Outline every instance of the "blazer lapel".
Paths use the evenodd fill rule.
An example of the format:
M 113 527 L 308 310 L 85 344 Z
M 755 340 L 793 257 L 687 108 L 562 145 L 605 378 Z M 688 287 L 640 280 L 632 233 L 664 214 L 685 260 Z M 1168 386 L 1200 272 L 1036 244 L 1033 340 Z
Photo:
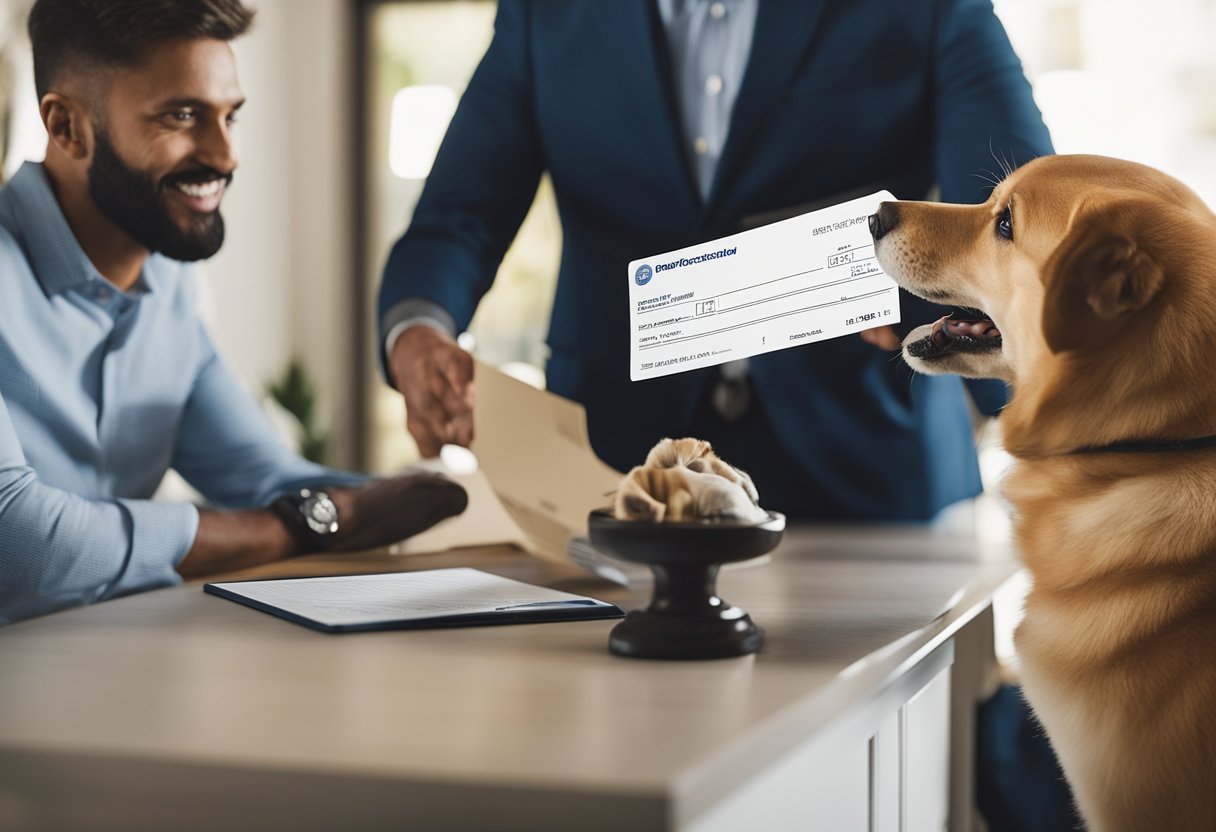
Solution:
M 684 147 L 666 41 L 654 0 L 598 0 L 601 31 L 606 34 L 609 47 L 613 53 L 622 56 L 620 83 L 626 87 L 636 107 L 632 117 L 635 124 L 654 125 L 654 130 L 648 130 L 644 145 L 657 166 L 698 205 L 701 201 L 691 164 Z
M 721 200 L 723 192 L 745 159 L 748 148 L 761 125 L 785 99 L 786 93 L 799 68 L 826 0 L 759 0 L 752 46 L 747 67 L 732 115 L 726 143 L 719 161 L 706 205 L 706 212 L 712 211 Z

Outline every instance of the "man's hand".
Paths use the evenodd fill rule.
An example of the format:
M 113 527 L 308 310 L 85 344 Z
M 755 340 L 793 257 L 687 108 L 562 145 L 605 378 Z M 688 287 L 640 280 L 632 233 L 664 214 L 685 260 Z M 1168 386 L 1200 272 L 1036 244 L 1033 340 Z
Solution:
M 444 519 L 462 513 L 467 505 L 467 494 L 459 484 L 439 474 L 421 473 L 378 481 L 356 488 L 324 488 L 339 510 L 339 529 L 325 545 L 326 551 L 350 551 L 374 548 L 397 542 L 424 530 Z M 200 523 L 193 546 L 176 570 L 187 579 L 246 568 L 317 551 L 316 547 L 305 545 L 273 509 L 265 508 L 242 511 L 200 510 Z
M 469 445 L 473 438 L 473 359 L 452 337 L 427 325 L 416 325 L 409 328 L 397 338 L 389 358 L 389 368 L 394 384 L 404 397 L 407 429 L 414 438 L 423 457 L 432 458 L 437 456 L 443 444 Z
M 859 333 L 862 340 L 871 345 L 886 350 L 899 350 L 902 342 L 892 326 L 887 325 L 865 330 Z
M 467 493 L 459 484 L 440 474 L 416 473 L 373 482 L 365 486 L 353 489 L 331 488 L 326 490 L 338 508 L 340 527 L 326 547 L 326 551 L 351 551 L 374 548 L 397 542 L 427 529 L 444 519 L 462 513 L 468 505 Z

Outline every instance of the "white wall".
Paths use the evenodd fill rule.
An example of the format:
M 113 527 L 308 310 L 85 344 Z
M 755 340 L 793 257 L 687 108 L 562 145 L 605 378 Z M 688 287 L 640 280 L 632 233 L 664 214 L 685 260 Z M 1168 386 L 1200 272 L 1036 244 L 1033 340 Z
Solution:
M 31 0 L 0 0 L 0 84 L 6 79 L 10 86 L 0 92 L 0 105 L 6 94 L 12 97 L 7 104 L 12 108 L 8 139 L 7 155 L 0 173 L 5 181 L 11 177 L 25 160 L 41 161 L 45 156 L 46 135 L 40 119 L 34 86 L 32 60 L 25 26 Z
M 356 302 L 349 230 L 350 89 L 353 70 L 346 0 L 258 0 L 254 30 L 234 44 L 247 103 L 240 115 L 237 137 L 240 166 L 224 205 L 227 235 L 223 250 L 204 266 L 211 293 L 208 319 L 222 351 L 251 389 L 260 391 L 264 382 L 279 373 L 293 354 L 301 357 L 322 393 L 322 412 L 332 424 L 335 461 L 344 465 L 352 456 L 348 370 L 356 343 L 350 325 L 352 304 Z

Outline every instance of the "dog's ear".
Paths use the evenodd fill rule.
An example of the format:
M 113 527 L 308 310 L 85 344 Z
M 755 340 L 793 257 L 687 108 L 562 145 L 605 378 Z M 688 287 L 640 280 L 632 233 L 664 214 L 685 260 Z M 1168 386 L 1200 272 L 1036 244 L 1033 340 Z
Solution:
M 1055 352 L 1075 350 L 1109 335 L 1112 326 L 1148 305 L 1163 286 L 1165 272 L 1154 252 L 1152 239 L 1157 217 L 1148 215 L 1153 207 L 1136 203 L 1124 203 L 1097 210 L 1083 210 L 1075 217 L 1068 233 L 1049 258 L 1043 273 L 1045 296 L 1042 325 L 1047 344 Z

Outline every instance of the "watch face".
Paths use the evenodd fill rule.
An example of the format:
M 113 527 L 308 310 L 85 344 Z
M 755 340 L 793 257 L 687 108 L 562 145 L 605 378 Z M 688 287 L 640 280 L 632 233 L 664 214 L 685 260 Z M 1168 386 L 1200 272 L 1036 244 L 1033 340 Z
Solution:
M 305 499 L 300 508 L 301 513 L 310 529 L 317 534 L 326 535 L 336 532 L 338 528 L 338 513 L 335 503 L 323 492 L 316 492 Z

